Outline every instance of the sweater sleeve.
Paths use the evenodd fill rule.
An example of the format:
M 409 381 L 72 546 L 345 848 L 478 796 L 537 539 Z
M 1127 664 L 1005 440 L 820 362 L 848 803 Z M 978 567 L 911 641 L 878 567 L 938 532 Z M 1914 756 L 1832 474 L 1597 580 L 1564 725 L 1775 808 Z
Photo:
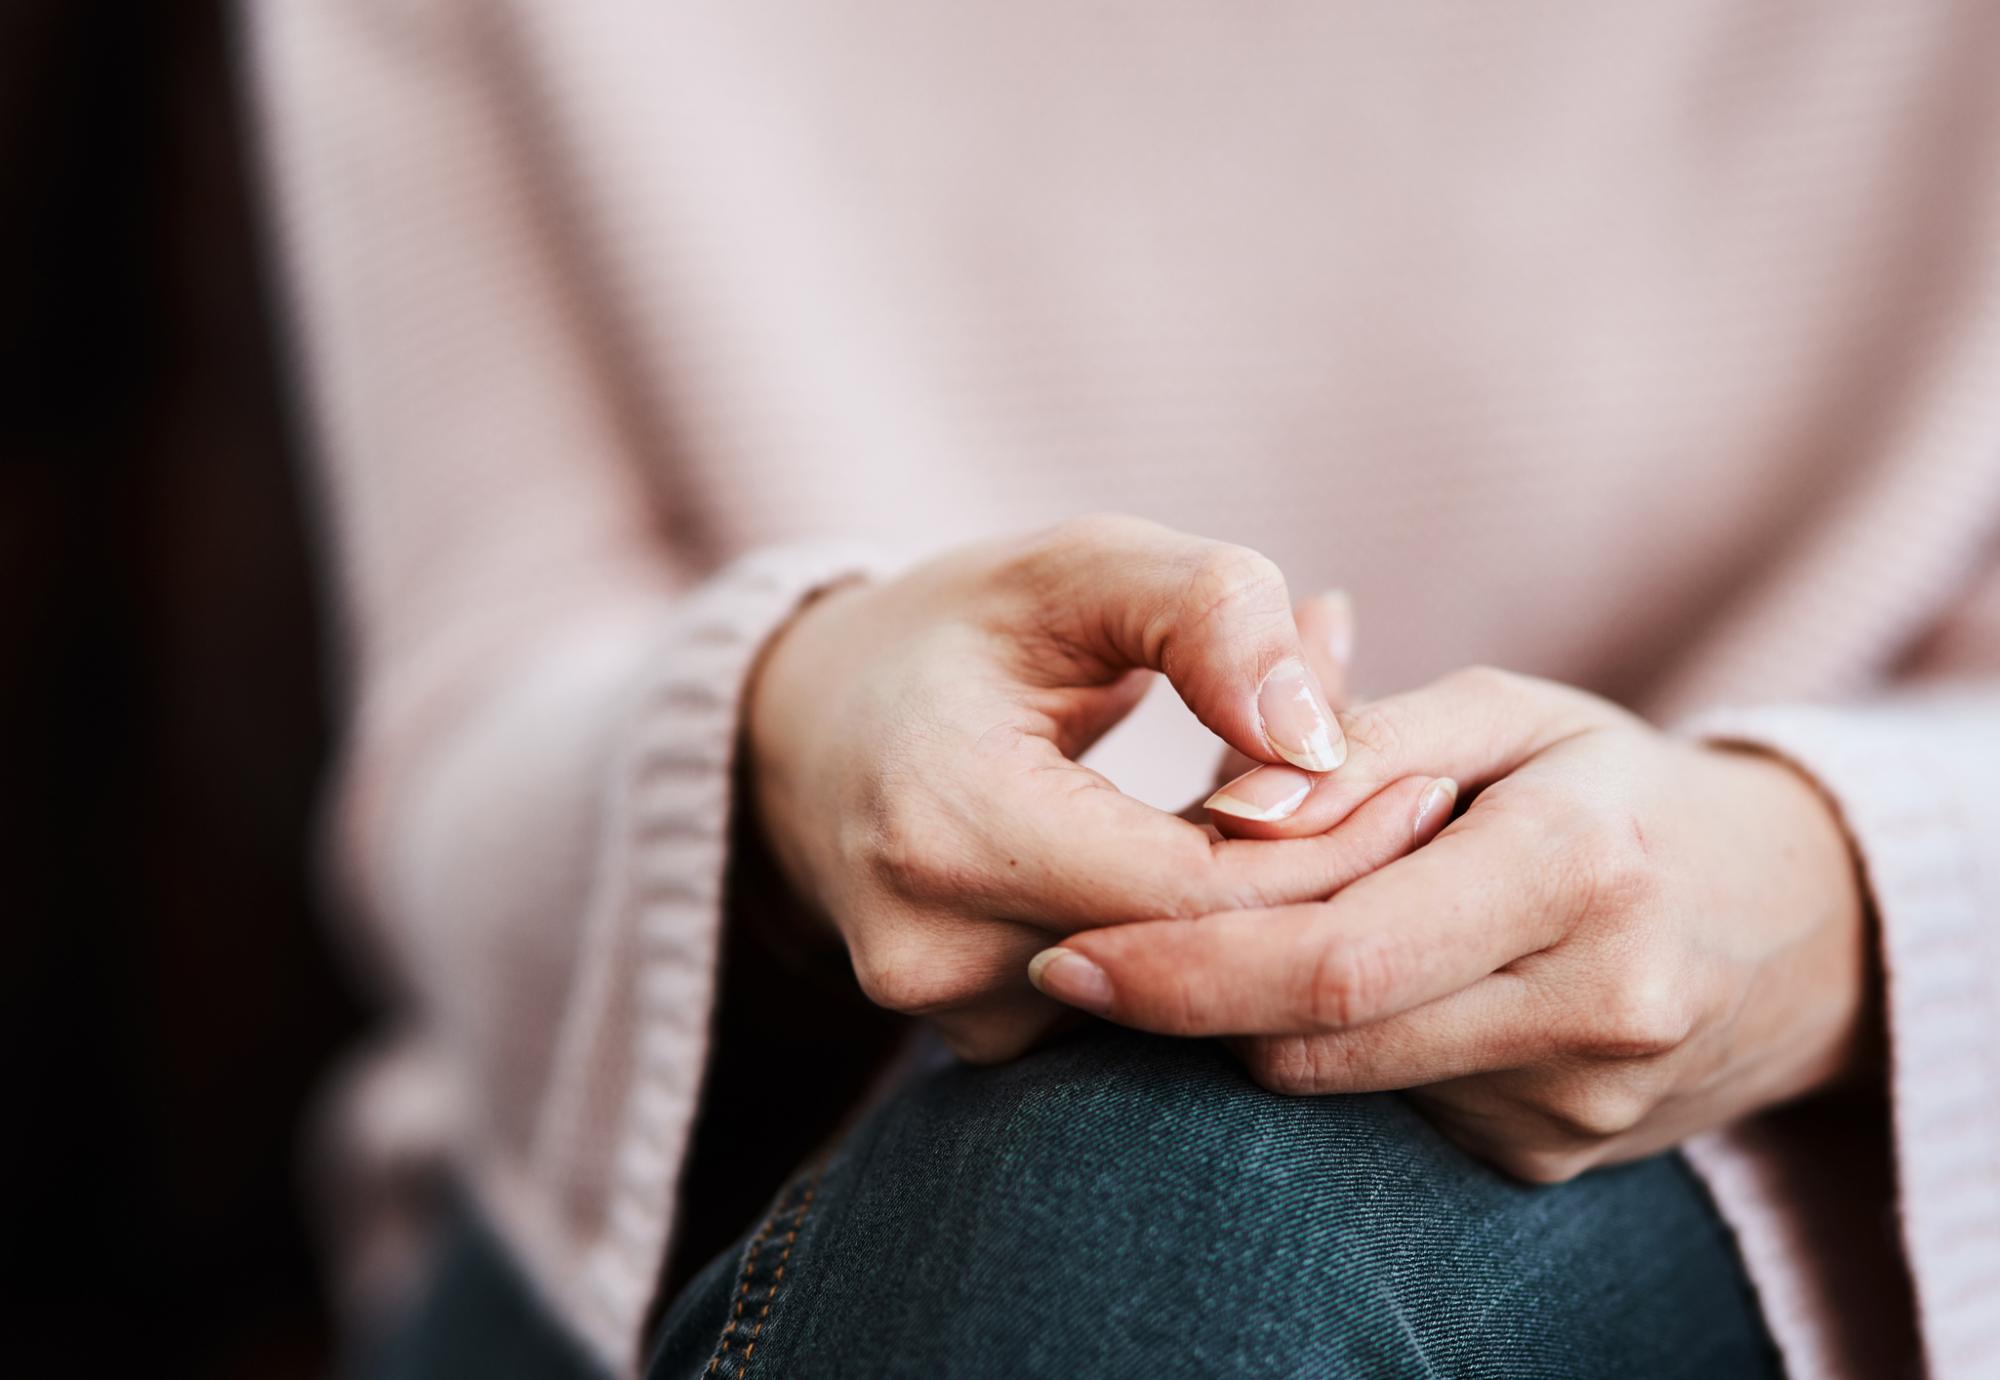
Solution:
M 717 573 L 670 542 L 664 431 L 621 380 L 581 246 L 552 196 L 488 6 L 282 4 L 252 10 L 250 33 L 255 89 L 311 413 L 348 667 L 346 726 L 332 809 L 338 872 L 365 965 L 391 989 L 432 1089 L 377 1100 L 386 1122 L 354 1136 L 407 1159 L 397 1128 L 428 1117 L 488 1216 L 552 1306 L 615 1371 L 635 1371 L 644 1312 L 660 1269 L 703 1059 L 716 960 L 733 751 L 743 684 L 762 643 L 814 589 L 874 567 L 865 552 L 812 544 L 760 551 Z
M 1712 740 L 1750 743 L 1780 754 L 1814 777 L 1839 810 L 1861 863 L 1878 921 L 1889 1051 L 1889 1177 L 1883 1177 L 1883 1202 L 1871 1203 L 1862 1178 L 1827 1175 L 1843 1130 L 1823 1116 L 1781 1114 L 1698 1142 L 1689 1150 L 1733 1218 L 1766 1228 L 1746 1233 L 1746 1256 L 1794 1375 L 1870 1374 L 1856 1352 L 1884 1339 L 1840 1335 L 1843 1319 L 1882 1314 L 1881 1291 L 1909 1289 L 1929 1371 L 1941 1379 L 1993 1375 L 2000 1348 L 2000 1058 L 2000 825 L 1992 795 L 2000 767 L 2000 574 L 1993 574 L 1920 655 L 1910 683 L 1863 704 L 1725 708 L 1700 717 L 1688 731 Z M 1908 1280 L 1848 1281 L 1849 1296 L 1827 1277 L 1838 1255 L 1825 1222 L 1844 1212 L 1868 1236 L 1889 1214 L 1892 1191 Z M 1807 1214 L 1797 1210 L 1824 1178 L 1822 1201 Z

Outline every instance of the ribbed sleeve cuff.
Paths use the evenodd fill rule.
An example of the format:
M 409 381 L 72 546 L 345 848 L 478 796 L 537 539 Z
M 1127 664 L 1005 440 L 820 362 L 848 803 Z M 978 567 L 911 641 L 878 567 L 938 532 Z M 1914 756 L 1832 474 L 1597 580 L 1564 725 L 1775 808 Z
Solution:
M 657 652 L 634 698 L 612 770 L 601 856 L 577 981 L 564 1020 L 556 1073 L 527 1183 L 500 1186 L 504 1217 L 535 1280 L 613 1374 L 637 1375 L 642 1367 L 643 1328 L 666 1254 L 679 1175 L 697 1105 L 716 981 L 735 754 L 748 675 L 769 638 L 813 593 L 850 578 L 880 576 L 895 564 L 884 553 L 829 542 L 763 549 L 732 564 L 678 602 L 661 630 Z
M 2000 779 L 2000 696 L 1983 687 L 1917 695 L 1857 708 L 1789 707 L 1714 712 L 1686 725 L 1683 732 L 1708 741 L 1746 743 L 1778 754 L 1809 774 L 1836 804 L 1858 853 L 1879 916 L 1889 1037 L 1895 1173 L 1906 1258 L 1930 1372 L 1941 1380 L 2000 1376 L 2000 829 L 1990 795 Z M 1769 1302 L 1783 1302 L 1797 1281 L 1767 1278 L 1778 1264 L 1745 1254 Z M 1786 1346 L 1796 1374 L 1820 1374 L 1818 1366 L 1799 1366 L 1798 1347 Z M 1774 1330 L 1785 1343 L 1786 1318 L 1773 1316 Z

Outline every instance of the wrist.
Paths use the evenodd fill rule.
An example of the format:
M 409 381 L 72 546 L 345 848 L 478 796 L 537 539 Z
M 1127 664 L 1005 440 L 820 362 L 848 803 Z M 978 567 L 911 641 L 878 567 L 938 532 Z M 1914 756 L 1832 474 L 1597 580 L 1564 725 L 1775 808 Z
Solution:
M 806 848 L 806 831 L 795 824 L 814 813 L 808 801 L 819 766 L 811 745 L 834 737 L 824 721 L 832 717 L 830 688 L 842 675 L 838 649 L 847 638 L 829 626 L 843 619 L 847 607 L 867 585 L 857 577 L 813 593 L 767 638 L 747 677 L 738 754 L 739 830 L 756 841 L 758 856 L 782 884 L 791 904 L 785 905 L 802 937 L 816 939 L 830 930 L 812 884 L 814 869 Z
M 1708 749 L 1734 764 L 1770 827 L 1759 846 L 1770 875 L 1761 892 L 1784 917 L 1775 927 L 1776 943 L 1751 993 L 1751 1001 L 1774 1015 L 1778 1035 L 1792 1051 L 1790 1076 L 1776 1100 L 1808 1095 L 1861 1081 L 1880 1068 L 1882 1054 L 1881 983 L 1875 918 L 1861 858 L 1836 805 L 1811 775 L 1795 763 L 1756 744 L 1727 743 Z
M 812 700 L 799 692 L 804 669 L 823 659 L 816 654 L 815 643 L 823 640 L 817 631 L 828 619 L 836 616 L 864 583 L 856 577 L 811 593 L 768 635 L 753 662 L 746 681 L 742 722 L 744 759 L 753 775 L 762 775 L 768 764 L 784 759 L 788 752 L 788 740 Z

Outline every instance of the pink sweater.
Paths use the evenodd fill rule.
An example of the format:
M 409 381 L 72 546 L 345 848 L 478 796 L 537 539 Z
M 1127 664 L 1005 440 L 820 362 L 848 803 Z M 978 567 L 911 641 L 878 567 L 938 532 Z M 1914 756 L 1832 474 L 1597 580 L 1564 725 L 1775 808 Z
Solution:
M 1677 726 L 1766 742 L 1814 773 L 1844 810 L 1879 909 L 1893 1056 L 1889 1105 L 1806 1105 L 1708 1136 L 1688 1148 L 1735 1230 L 1794 1376 L 1903 1373 L 1910 1297 L 1933 1375 L 2000 1376 L 2000 831 L 1988 801 L 2000 757 L 2000 7 L 1985 3 L 1322 4 L 701 0 L 543 5 L 285 0 L 254 12 L 251 47 L 318 435 L 353 671 L 338 860 L 407 1022 L 349 1093 L 346 1124 L 364 1193 L 428 1155 L 452 1158 L 555 1308 L 606 1362 L 629 1374 L 670 1232 L 712 1006 L 738 693 L 760 642 L 816 584 L 982 535 L 1117 509 L 1264 550 L 1302 592 L 1342 584 L 1362 610 L 1364 679 L 1381 690 L 1483 660 L 1583 684 Z M 1100 761 L 1137 795 L 1178 806 L 1208 773 L 1213 747 L 1156 696 Z

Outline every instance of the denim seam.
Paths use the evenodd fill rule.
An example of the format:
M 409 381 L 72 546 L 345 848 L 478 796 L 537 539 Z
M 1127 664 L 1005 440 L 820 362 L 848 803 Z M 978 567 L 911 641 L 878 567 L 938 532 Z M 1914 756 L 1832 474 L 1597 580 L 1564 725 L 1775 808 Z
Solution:
M 739 1380 L 746 1376 L 763 1329 L 769 1320 L 797 1239 L 809 1216 L 824 1170 L 824 1163 L 813 1170 L 797 1203 L 788 1205 L 789 1190 L 780 1194 L 771 1212 L 746 1251 L 743 1269 L 739 1276 L 731 1313 L 706 1370 L 707 1374 L 725 1374 Z M 758 1257 L 782 1220 L 791 1217 L 778 1260 L 765 1291 L 762 1305 L 750 1320 L 746 1318 Z M 747 1325 L 747 1335 L 733 1371 L 724 1372 L 723 1367 L 732 1357 L 732 1346 Z

